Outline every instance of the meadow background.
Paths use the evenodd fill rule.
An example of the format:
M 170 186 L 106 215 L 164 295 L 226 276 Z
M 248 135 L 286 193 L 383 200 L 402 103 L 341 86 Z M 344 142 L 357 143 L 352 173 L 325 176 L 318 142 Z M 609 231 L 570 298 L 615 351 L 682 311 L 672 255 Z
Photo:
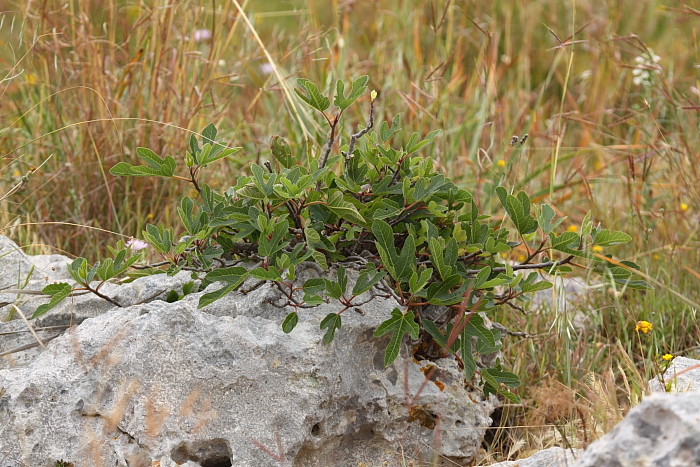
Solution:
M 484 211 L 503 216 L 493 189 L 499 185 L 529 193 L 536 203 L 548 202 L 573 230 L 590 209 L 594 222 L 632 234 L 634 242 L 611 250 L 615 258 L 637 261 L 654 290 L 621 293 L 604 277 L 579 267 L 580 280 L 596 284 L 577 305 L 529 315 L 504 308 L 494 318 L 510 329 L 533 335 L 528 339 L 509 338 L 506 347 L 507 366 L 520 375 L 522 404 L 498 411 L 496 428 L 488 431 L 481 462 L 516 458 L 551 445 L 583 447 L 612 428 L 643 395 L 647 381 L 664 367 L 663 355 L 697 356 L 700 332 L 697 321 L 700 283 L 699 118 L 700 103 L 699 10 L 681 2 L 596 0 L 459 1 L 437 0 L 184 0 L 0 0 L 0 233 L 11 237 L 29 253 L 58 253 L 95 260 L 122 236 L 138 236 L 147 223 L 177 224 L 176 205 L 190 187 L 154 178 L 115 178 L 107 171 L 120 160 L 136 164 L 135 148 L 142 146 L 183 159 L 189 135 L 214 121 L 224 139 L 245 149 L 204 175 L 211 187 L 226 190 L 251 162 L 270 159 L 268 142 L 271 135 L 284 135 L 296 150 L 316 157 L 327 138 L 326 126 L 279 83 L 281 77 L 291 89 L 298 77 L 307 77 L 331 90 L 337 78 L 351 79 L 368 73 L 371 89 L 378 90 L 378 122 L 402 114 L 403 141 L 414 131 L 444 130 L 423 154 L 462 187 L 473 193 Z M 366 122 L 366 101 L 344 118 L 345 132 Z M 583 327 L 576 325 L 576 310 L 593 309 Z M 649 334 L 634 331 L 640 319 L 653 323 Z M 526 144 L 510 146 L 511 136 L 529 134 Z M 244 10 L 252 28 L 241 18 Z

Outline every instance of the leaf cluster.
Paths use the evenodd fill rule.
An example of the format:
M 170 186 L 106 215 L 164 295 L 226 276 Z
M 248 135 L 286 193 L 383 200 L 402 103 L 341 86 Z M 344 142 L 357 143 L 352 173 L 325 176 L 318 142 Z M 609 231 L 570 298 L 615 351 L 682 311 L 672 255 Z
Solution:
M 460 360 L 468 379 L 478 373 L 485 391 L 518 400 L 510 391 L 518 385 L 517 377 L 499 366 L 480 367 L 478 356 L 498 352 L 503 342 L 501 332 L 490 326 L 485 314 L 502 305 L 519 311 L 532 293 L 553 286 L 536 272 L 569 273 L 573 259 L 591 261 L 595 267 L 607 268 L 612 278 L 628 287 L 647 287 L 642 281 L 632 280 L 634 263 L 605 262 L 606 257 L 591 253 L 593 246 L 608 247 L 630 241 L 629 235 L 596 227 L 587 215 L 579 232 L 559 232 L 562 221 L 550 205 L 533 206 L 527 193 L 510 194 L 503 186 L 495 190 L 509 221 L 498 223 L 480 211 L 471 194 L 434 169 L 431 158 L 419 153 L 428 149 L 440 130 L 421 136 L 414 132 L 403 145 L 393 143 L 402 123 L 399 115 L 373 130 L 375 93 L 371 96 L 368 123 L 331 155 L 342 115 L 367 90 L 368 76 L 362 76 L 348 85 L 338 79 L 332 103 L 311 80 L 298 79 L 297 97 L 317 111 L 329 126 L 328 138 L 316 157 L 307 161 L 279 135 L 270 139 L 270 152 L 276 161 L 250 165 L 250 173 L 242 176 L 226 192 L 217 193 L 198 178 L 202 167 L 236 153 L 238 149 L 216 141 L 217 129 L 211 124 L 202 131 L 201 146 L 193 135 L 184 159 L 190 176 L 176 176 L 177 162 L 171 155 L 162 158 L 146 148 L 138 148 L 137 155 L 146 165 L 117 164 L 109 172 L 119 176 L 155 175 L 188 181 L 198 190 L 198 198 L 183 197 L 177 211 L 186 235 L 176 241 L 171 227 L 148 225 L 142 236 L 162 257 L 170 275 L 186 269 L 202 280 L 201 289 L 216 281 L 222 287 L 201 296 L 198 307 L 204 307 L 237 289 L 247 280 L 273 284 L 280 291 L 279 307 L 289 311 L 281 324 L 284 332 L 292 332 L 304 310 L 332 300 L 340 304 L 338 310 L 327 315 L 320 323 L 324 343 L 331 343 L 342 326 L 342 314 L 380 296 L 393 298 L 397 305 L 376 330 L 375 337 L 391 334 L 385 353 L 384 365 L 390 365 L 398 356 L 407 334 L 414 342 L 431 341 Z M 71 263 L 70 272 L 78 287 L 98 292 L 92 280 L 107 281 L 133 265 L 139 255 L 130 256 L 122 243 L 111 258 L 90 266 L 82 257 Z M 69 284 L 55 284 L 43 290 L 52 300 L 38 309 L 35 316 L 44 313 L 74 290 Z M 298 266 L 309 261 L 324 271 L 334 269 L 336 274 L 297 280 Z M 528 251 L 526 260 L 514 265 L 503 257 L 516 246 Z M 352 285 L 346 270 L 351 267 L 360 271 Z M 438 317 L 429 319 L 427 309 L 442 309 Z

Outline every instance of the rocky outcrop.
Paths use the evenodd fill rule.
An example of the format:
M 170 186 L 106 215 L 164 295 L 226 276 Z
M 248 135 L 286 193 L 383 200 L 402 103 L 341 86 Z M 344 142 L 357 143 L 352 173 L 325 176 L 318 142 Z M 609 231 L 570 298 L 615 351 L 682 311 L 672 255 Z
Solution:
M 700 360 L 697 360 L 684 357 L 675 357 L 666 370 L 660 375 L 649 381 L 649 390 L 653 392 L 696 392 L 700 391 Z
M 654 466 L 685 467 L 700 465 L 700 394 L 695 392 L 679 394 L 653 394 L 645 398 L 640 405 L 631 410 L 627 417 L 610 432 L 589 446 L 578 461 L 576 467 L 596 467 L 600 466 L 621 467 L 650 467 Z
M 571 467 L 575 464 L 577 456 L 579 456 L 582 450 L 576 449 L 565 449 L 558 447 L 552 447 L 538 452 L 528 458 L 520 459 L 516 461 L 509 461 L 492 464 L 488 467 Z
M 200 310 L 196 308 L 199 297 L 217 285 L 172 304 L 157 300 L 93 313 L 87 303 L 80 322 L 47 344 L 47 349 L 21 366 L 0 370 L 0 467 L 55 466 L 58 459 L 79 466 L 277 466 L 345 466 L 395 464 L 409 459 L 430 460 L 437 456 L 449 465 L 470 463 L 476 455 L 494 403 L 466 384 L 454 358 L 432 362 L 412 360 L 409 344 L 405 342 L 398 360 L 386 369 L 383 364 L 384 349 L 389 339 L 372 337 L 377 325 L 388 317 L 395 302 L 381 298 L 362 306 L 362 315 L 350 309 L 343 314 L 343 323 L 332 344 L 324 345 L 319 323 L 326 314 L 338 308 L 332 304 L 300 312 L 300 322 L 291 334 L 282 333 L 280 324 L 288 311 L 273 304 L 278 296 L 275 288 L 265 285 L 245 295 L 234 293 Z M 133 282 L 121 291 L 125 303 L 138 302 Z M 0 333 L 10 324 L 0 324 Z M 158 283 L 166 289 L 173 284 Z

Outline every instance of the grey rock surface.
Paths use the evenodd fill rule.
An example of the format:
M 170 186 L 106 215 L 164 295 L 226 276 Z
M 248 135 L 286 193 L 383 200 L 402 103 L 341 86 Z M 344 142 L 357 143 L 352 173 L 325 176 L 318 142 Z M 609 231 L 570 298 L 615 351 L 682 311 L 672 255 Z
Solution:
M 492 464 L 488 467 L 572 467 L 575 463 L 577 457 L 581 455 L 582 450 L 574 449 L 564 449 L 560 447 L 552 447 L 538 452 L 527 458 L 514 461 L 509 461 Z
M 666 394 L 657 393 L 645 398 L 640 405 L 631 410 L 627 417 L 610 432 L 589 446 L 575 465 L 577 467 L 597 467 L 601 466 L 618 467 L 686 467 L 700 465 L 700 393 Z
M 18 287 L 32 271 L 33 265 L 26 254 L 11 240 L 5 236 L 0 236 L 0 290 L 9 287 Z
M 157 299 L 122 308 L 93 304 L 92 298 L 76 297 L 72 310 L 51 310 L 41 324 L 45 326 L 69 322 L 76 324 L 15 367 L 0 369 L 0 448 L 0 467 L 53 466 L 60 459 L 82 466 L 173 466 L 319 466 L 396 465 L 407 459 L 430 460 L 437 453 L 447 465 L 467 465 L 476 455 L 495 402 L 470 389 L 453 358 L 432 362 L 412 360 L 408 342 L 403 345 L 399 359 L 387 369 L 382 363 L 389 336 L 378 339 L 372 335 L 378 324 L 388 317 L 396 302 L 378 299 L 362 306 L 363 316 L 349 309 L 332 345 L 324 345 L 319 324 L 328 312 L 337 312 L 337 303 L 301 311 L 299 324 L 291 334 L 282 333 L 280 324 L 289 310 L 273 306 L 280 294 L 268 284 L 245 294 L 234 293 L 198 311 L 198 297 L 218 286 L 214 286 L 172 304 Z M 180 285 L 190 276 L 169 278 L 161 275 L 137 280 L 133 284 L 104 289 L 125 304 L 136 303 L 162 289 Z M 24 322 L 16 320 L 0 325 L 0 332 L 24 330 Z M 35 304 L 24 303 L 27 314 Z
M 700 391 L 700 360 L 698 360 L 682 357 L 675 357 L 664 373 L 649 381 L 649 390 L 652 392 L 666 392 L 667 385 L 671 392 L 677 393 L 682 392 Z

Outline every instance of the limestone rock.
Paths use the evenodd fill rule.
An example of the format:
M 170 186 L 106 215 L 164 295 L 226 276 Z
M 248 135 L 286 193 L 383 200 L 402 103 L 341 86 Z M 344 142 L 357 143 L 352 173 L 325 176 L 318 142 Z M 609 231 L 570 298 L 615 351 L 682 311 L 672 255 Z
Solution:
M 649 382 L 649 389 L 653 392 L 666 392 L 666 385 L 669 384 L 669 388 L 671 392 L 696 392 L 700 391 L 700 360 L 698 360 L 682 357 L 675 357 L 663 375 L 658 376 Z
M 576 461 L 582 450 L 574 449 L 564 449 L 560 447 L 552 447 L 538 452 L 527 458 L 514 461 L 509 461 L 492 464 L 488 467 L 572 467 Z
M 476 454 L 495 402 L 468 388 L 454 358 L 425 363 L 412 360 L 406 342 L 398 360 L 386 369 L 383 364 L 384 349 L 390 337 L 373 338 L 375 327 L 389 316 L 395 302 L 378 299 L 362 306 L 364 316 L 348 309 L 333 344 L 323 345 L 319 323 L 327 313 L 338 311 L 335 303 L 300 312 L 300 322 L 291 334 L 282 333 L 280 324 L 288 311 L 271 305 L 277 293 L 268 284 L 244 296 L 232 294 L 202 310 L 195 309 L 200 292 L 172 304 L 161 301 L 114 309 L 85 320 L 48 344 L 48 348 L 28 366 L 0 370 L 0 386 L 6 392 L 0 399 L 0 467 L 53 467 L 59 458 L 76 465 L 149 466 L 158 460 L 161 466 L 344 466 L 396 464 L 400 449 L 405 459 L 430 460 L 437 451 L 449 465 L 469 463 Z M 435 382 L 425 377 L 434 368 Z
M 640 405 L 631 410 L 627 417 L 610 432 L 589 446 L 578 461 L 575 467 L 650 467 L 654 466 L 683 467 L 700 465 L 700 394 L 699 393 L 665 394 L 657 393 L 645 398 Z

